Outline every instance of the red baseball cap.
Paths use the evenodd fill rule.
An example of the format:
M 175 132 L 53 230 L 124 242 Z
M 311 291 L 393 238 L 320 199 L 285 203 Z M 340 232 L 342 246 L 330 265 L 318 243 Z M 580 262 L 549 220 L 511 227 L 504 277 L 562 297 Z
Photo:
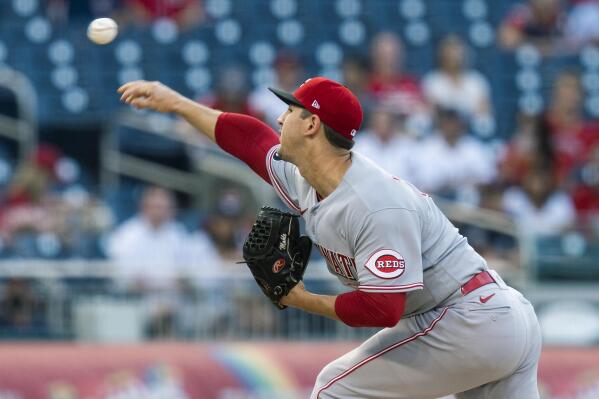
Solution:
M 360 127 L 363 119 L 363 114 L 361 106 L 357 98 L 348 88 L 337 82 L 323 77 L 315 77 L 306 80 L 301 86 L 292 93 L 288 93 L 274 88 L 268 88 L 285 103 L 298 106 L 306 109 L 320 118 L 324 123 L 347 139 L 352 140 Z

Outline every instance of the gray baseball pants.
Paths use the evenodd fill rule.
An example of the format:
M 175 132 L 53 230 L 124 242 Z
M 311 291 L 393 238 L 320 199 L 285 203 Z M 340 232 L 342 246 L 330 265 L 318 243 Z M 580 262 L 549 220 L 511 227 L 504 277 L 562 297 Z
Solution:
M 310 399 L 431 399 L 453 394 L 459 399 L 538 399 L 537 378 L 537 368 L 541 350 L 541 335 L 537 319 L 532 306 L 519 292 L 502 284 L 493 283 L 481 287 L 464 296 L 452 298 L 433 310 L 400 321 L 396 327 L 383 329 L 352 351 L 328 364 L 318 376 Z

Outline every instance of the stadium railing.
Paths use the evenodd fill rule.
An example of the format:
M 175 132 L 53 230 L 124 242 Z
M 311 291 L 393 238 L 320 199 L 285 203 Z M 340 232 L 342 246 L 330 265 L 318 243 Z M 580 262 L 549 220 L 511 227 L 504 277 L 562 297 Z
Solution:
M 13 98 L 4 99 L 0 98 L 0 105 L 4 101 L 9 102 L 13 102 L 16 107 L 15 115 L 8 115 L 0 110 L 0 135 L 8 138 L 17 142 L 19 150 L 19 155 L 23 158 L 27 156 L 37 143 L 38 126 L 37 121 L 37 93 L 29 79 L 22 73 L 7 67 L 0 64 L 0 89 Z
M 124 176 L 132 177 L 150 184 L 155 184 L 195 196 L 200 199 L 199 205 L 209 206 L 213 204 L 219 188 L 223 181 L 230 181 L 247 188 L 254 198 L 256 204 L 273 204 L 275 195 L 267 184 L 256 178 L 252 171 L 237 160 L 190 132 L 185 130 L 182 122 L 160 114 L 124 112 L 104 132 L 101 145 L 102 187 L 118 187 L 119 177 Z M 170 150 L 177 153 L 181 156 L 189 158 L 192 164 L 190 170 L 183 170 L 160 162 L 157 158 Z
M 3 261 L 0 267 L 0 338 L 62 339 L 98 342 L 134 342 L 151 339 L 215 340 L 280 339 L 361 339 L 373 332 L 367 329 L 354 329 L 328 319 L 291 309 L 280 311 L 265 298 L 249 274 L 245 273 L 244 266 L 234 264 L 205 265 L 219 269 L 218 275 L 209 272 L 175 278 L 171 275 L 162 277 L 159 272 L 145 278 L 143 282 L 124 276 L 118 265 L 109 262 L 72 260 L 60 262 L 26 261 Z M 338 293 L 340 285 L 326 271 L 326 266 L 317 260 L 311 267 L 305 278 L 306 285 L 313 291 L 323 293 Z M 19 285 L 20 299 L 11 287 Z
M 243 266 L 226 263 L 202 266 L 192 274 L 175 280 L 170 272 L 164 276 L 157 270 L 148 270 L 143 283 L 129 280 L 120 265 L 106 261 L 64 260 L 57 261 L 13 260 L 0 261 L 0 339 L 61 339 L 100 342 L 135 342 L 151 339 L 214 340 L 310 339 L 355 340 L 364 339 L 372 333 L 372 329 L 352 329 L 340 323 L 293 309 L 279 311 L 265 298 Z M 590 344 L 599 342 L 599 293 L 593 280 L 540 280 L 537 273 L 528 273 L 527 268 L 534 265 L 515 266 L 511 273 L 501 270 L 502 277 L 529 298 L 537 310 L 546 342 L 561 344 Z M 316 259 L 311 262 L 305 278 L 307 288 L 320 293 L 337 294 L 343 287 L 328 272 L 322 259 Z M 575 270 L 577 258 L 570 255 L 563 259 L 562 274 L 566 274 L 569 266 Z M 543 251 L 536 251 L 534 261 L 540 264 L 557 257 L 550 253 L 545 259 Z M 589 328 L 580 329 L 579 321 Z
M 375 330 L 350 328 L 341 323 L 293 309 L 278 310 L 265 298 L 243 266 L 234 264 L 206 265 L 194 274 L 179 278 L 149 270 L 143 282 L 129 278 L 117 264 L 105 261 L 68 260 L 64 261 L 23 261 L 12 260 L 0 262 L 0 339 L 32 339 L 73 340 L 89 342 L 135 342 L 156 339 L 201 340 L 271 340 L 276 339 L 313 340 L 361 340 L 372 334 Z M 580 328 L 567 324 L 568 317 L 583 317 L 592 327 L 599 318 L 599 293 L 591 282 L 565 283 L 542 283 L 526 278 L 512 283 L 529 298 L 536 308 L 549 343 L 587 344 L 599 341 L 599 329 L 589 328 L 580 336 Z M 329 274 L 323 261 L 317 260 L 311 263 L 305 278 L 307 289 L 320 293 L 337 294 L 343 287 Z M 576 305 L 577 313 L 561 311 L 566 304 Z

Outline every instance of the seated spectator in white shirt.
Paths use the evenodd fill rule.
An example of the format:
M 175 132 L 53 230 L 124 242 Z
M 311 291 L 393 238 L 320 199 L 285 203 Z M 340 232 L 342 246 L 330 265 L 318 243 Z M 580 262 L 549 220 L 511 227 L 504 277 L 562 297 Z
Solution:
M 490 183 L 496 175 L 496 161 L 492 150 L 476 139 L 468 135 L 464 118 L 454 109 L 437 109 L 436 116 L 436 131 L 421 142 L 416 153 L 416 161 L 417 165 L 414 169 L 413 183 L 423 191 L 471 203 L 478 204 L 478 186 Z
M 438 49 L 438 64 L 437 69 L 427 74 L 423 81 L 423 89 L 425 97 L 432 105 L 455 108 L 465 115 L 471 120 L 474 131 L 486 135 L 493 133 L 495 126 L 490 97 L 490 87 L 486 78 L 478 72 L 467 68 L 467 48 L 460 38 L 454 35 L 448 35 L 440 43 Z
M 143 193 L 139 214 L 126 221 L 111 234 L 108 239 L 107 252 L 109 257 L 117 263 L 121 275 L 128 281 L 141 288 L 170 288 L 178 278 L 185 275 L 197 274 L 201 265 L 194 264 L 191 254 L 191 248 L 195 246 L 201 246 L 206 249 L 206 259 L 214 258 L 214 252 L 207 238 L 203 240 L 200 235 L 195 235 L 193 240 L 182 225 L 174 220 L 176 206 L 174 195 L 168 190 L 157 187 L 149 187 Z
M 176 205 L 173 193 L 161 187 L 149 187 L 143 192 L 139 214 L 123 223 L 109 236 L 107 244 L 107 255 L 116 263 L 120 287 L 130 293 L 143 294 L 143 300 L 146 332 L 149 337 L 169 337 L 188 329 L 189 320 L 185 316 L 187 300 L 186 293 L 189 287 L 202 288 L 206 285 L 203 280 L 206 273 L 211 274 L 220 270 L 220 259 L 206 234 L 200 233 L 189 235 L 183 225 L 174 220 Z M 200 250 L 204 256 L 197 256 Z
M 555 179 L 549 170 L 530 170 L 522 181 L 522 186 L 515 186 L 505 191 L 502 200 L 503 210 L 513 217 L 522 232 L 534 235 L 549 235 L 558 234 L 575 224 L 576 214 L 574 206 L 569 196 L 564 192 L 555 189 Z
M 411 180 L 413 164 L 412 159 L 416 142 L 404 129 L 402 117 L 394 113 L 387 107 L 379 105 L 370 113 L 368 126 L 366 131 L 358 134 L 354 150 L 366 156 L 393 175 L 407 180 Z

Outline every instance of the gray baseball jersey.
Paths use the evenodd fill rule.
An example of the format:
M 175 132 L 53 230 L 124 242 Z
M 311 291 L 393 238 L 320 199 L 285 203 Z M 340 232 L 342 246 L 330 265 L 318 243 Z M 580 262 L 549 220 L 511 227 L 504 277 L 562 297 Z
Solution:
M 485 260 L 476 253 L 436 206 L 431 197 L 421 192 L 408 182 L 387 173 L 368 159 L 354 152 L 351 166 L 340 184 L 330 196 L 320 201 L 314 188 L 309 185 L 293 164 L 276 160 L 275 147 L 269 154 L 270 159 L 268 163 L 271 180 L 278 194 L 292 210 L 301 213 L 306 223 L 306 232 L 319 249 L 326 260 L 329 270 L 344 284 L 366 292 L 408 292 L 405 315 L 417 314 L 432 309 L 458 289 L 471 276 L 487 268 Z
M 383 330 L 352 352 L 328 365 L 319 375 L 312 398 L 428 398 L 477 389 L 475 397 L 536 399 L 536 366 L 540 350 L 540 338 L 533 310 L 520 294 L 502 283 L 488 285 L 477 290 L 495 288 L 499 293 L 481 299 L 475 306 L 484 305 L 489 312 L 475 312 L 465 304 L 476 294 L 460 295 L 460 287 L 473 276 L 487 268 L 486 262 L 439 210 L 430 196 L 421 192 L 410 183 L 387 173 L 365 157 L 352 151 L 352 163 L 339 186 L 327 197 L 322 200 L 293 164 L 278 159 L 276 145 L 268 153 L 266 163 L 270 179 L 278 195 L 290 209 L 302 215 L 306 223 L 306 232 L 325 258 L 328 268 L 343 284 L 365 292 L 407 293 L 406 308 L 401 322 L 395 327 Z M 513 357 L 500 367 L 477 363 L 479 359 L 499 358 L 508 351 Z M 497 344 L 512 342 L 515 336 L 528 340 L 524 348 L 503 347 Z M 519 394 L 514 396 L 503 386 L 514 387 L 513 375 L 518 375 Z M 463 341 L 477 335 L 488 344 Z M 467 345 L 472 353 L 453 353 Z M 491 383 L 500 384 L 487 391 L 479 390 Z M 476 367 L 477 374 L 465 374 L 472 367 Z M 499 333 L 504 339 L 488 342 Z M 510 309 L 506 317 L 498 310 Z M 489 323 L 482 323 L 493 320 L 492 332 Z M 472 319 L 464 324 L 464 317 Z

